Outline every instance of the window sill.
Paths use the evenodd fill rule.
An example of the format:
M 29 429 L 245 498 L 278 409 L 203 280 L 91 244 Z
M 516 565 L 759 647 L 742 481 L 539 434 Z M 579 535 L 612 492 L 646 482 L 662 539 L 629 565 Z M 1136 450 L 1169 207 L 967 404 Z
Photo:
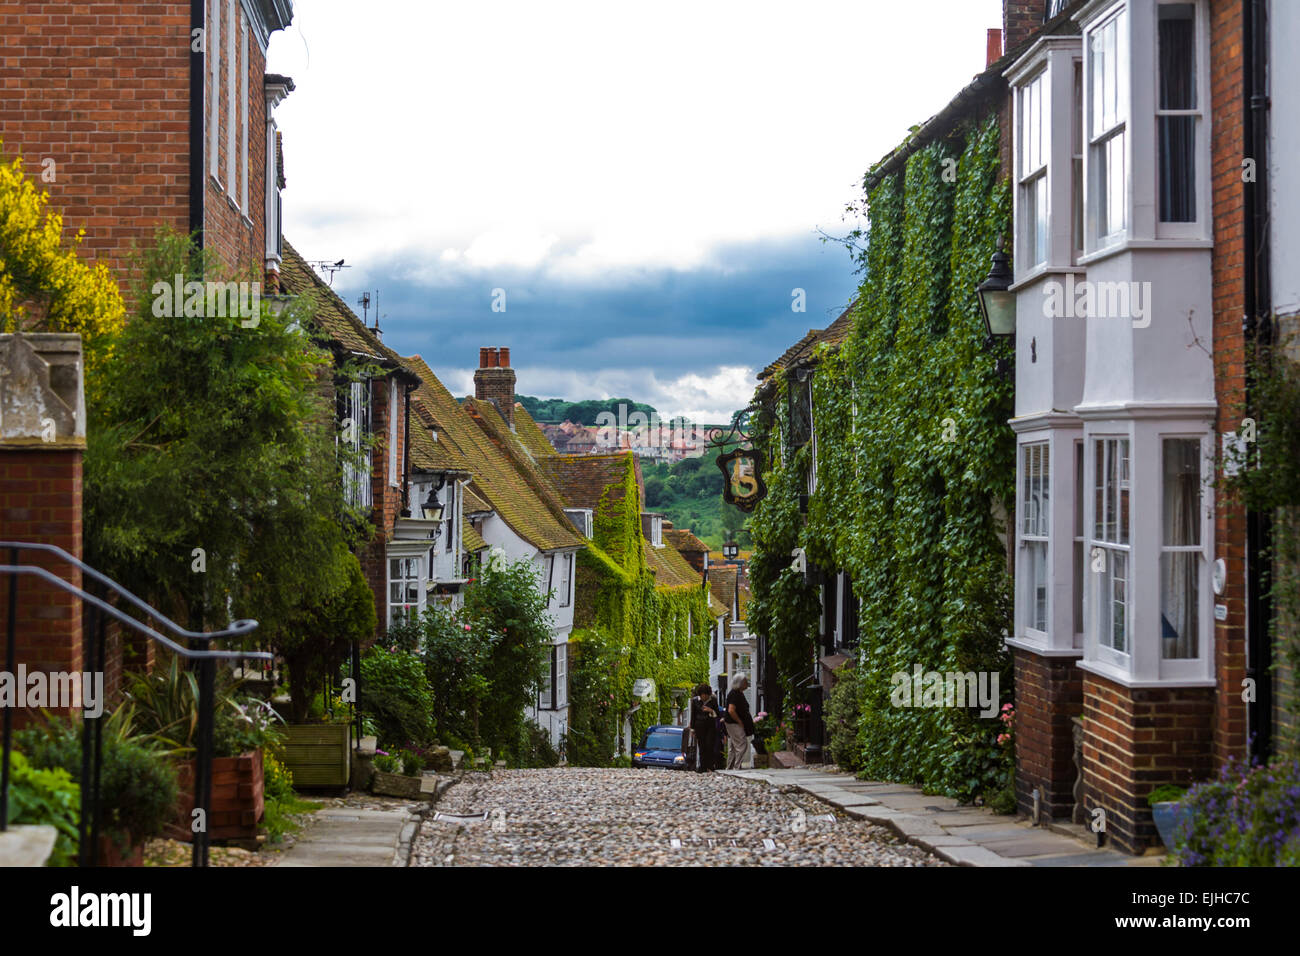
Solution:
M 1015 281 L 1009 288 L 1008 292 L 1015 293 L 1036 283 L 1048 276 L 1073 274 L 1078 275 L 1086 274 L 1086 269 L 1080 266 L 1068 266 L 1047 264 L 1037 266 L 1022 278 Z
M 1125 252 L 1147 250 L 1171 251 L 1186 250 L 1208 250 L 1214 247 L 1213 239 L 1197 238 L 1140 239 L 1126 238 L 1101 248 L 1085 253 L 1079 260 L 1079 266 L 1090 266 L 1111 257 Z
M 1010 647 L 1032 653 L 1042 657 L 1069 657 L 1078 658 L 1082 656 L 1083 650 L 1076 648 L 1058 648 L 1049 646 L 1045 643 L 1041 643 L 1021 638 L 1008 637 L 1004 639 L 1004 643 Z
M 1126 672 L 1098 661 L 1081 660 L 1077 665 L 1080 669 L 1104 678 L 1125 687 L 1134 689 L 1151 688 L 1215 688 L 1218 682 L 1212 678 L 1152 678 L 1139 679 Z

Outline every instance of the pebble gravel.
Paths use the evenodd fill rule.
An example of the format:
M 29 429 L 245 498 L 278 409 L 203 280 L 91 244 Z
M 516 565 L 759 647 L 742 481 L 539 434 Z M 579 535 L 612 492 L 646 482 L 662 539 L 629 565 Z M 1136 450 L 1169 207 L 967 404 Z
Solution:
M 469 773 L 447 791 L 422 822 L 411 860 L 411 866 L 739 865 L 744 866 L 946 866 L 944 861 L 897 838 L 891 831 L 852 818 L 805 794 L 786 788 L 714 774 L 658 770 L 557 768 L 541 770 L 497 770 L 490 773 Z

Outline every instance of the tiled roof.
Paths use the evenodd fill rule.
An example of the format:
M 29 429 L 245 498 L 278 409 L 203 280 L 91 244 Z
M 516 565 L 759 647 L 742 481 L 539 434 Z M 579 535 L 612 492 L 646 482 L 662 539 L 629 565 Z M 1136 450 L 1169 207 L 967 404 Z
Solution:
M 421 386 L 411 394 L 411 410 L 409 444 L 410 462 L 414 469 L 433 472 L 454 472 L 469 473 L 467 462 L 460 450 L 438 421 L 429 405 L 427 394 Z M 437 430 L 438 440 L 434 440 L 432 430 Z
M 648 564 L 655 573 L 656 585 L 670 587 L 701 587 L 703 582 L 701 576 L 674 547 L 669 546 L 655 547 L 646 542 L 645 551 Z
M 718 600 L 725 609 L 724 613 L 731 615 L 736 588 L 738 569 L 733 565 L 710 566 L 709 575 L 710 594 Z
M 465 514 L 479 513 L 492 511 L 492 508 L 469 487 L 467 486 L 464 491 L 463 509 Z
M 536 458 L 555 455 L 556 449 L 521 404 L 516 403 L 514 416 L 515 420 L 515 434 L 522 445 Z
M 688 529 L 680 529 L 664 528 L 663 533 L 664 539 L 673 547 L 680 552 L 686 553 L 691 552 L 707 553 L 709 549 L 703 542 Z
M 823 330 L 811 330 L 770 365 L 758 376 L 760 381 L 765 380 L 777 372 L 794 366 L 811 358 L 818 347 L 824 345 L 834 348 L 839 346 L 848 336 L 852 330 L 856 312 L 856 299 L 841 314 L 830 326 Z
M 538 465 L 547 475 L 569 507 L 590 509 L 595 511 L 606 488 L 610 488 L 610 503 L 618 503 L 623 499 L 622 482 L 630 451 L 592 455 L 555 455 L 539 460 Z
M 404 359 L 408 368 L 423 381 L 416 394 L 440 426 L 439 441 L 447 440 L 460 454 L 472 477 L 470 490 L 478 502 L 472 505 L 468 495 L 465 504 L 466 509 L 492 510 L 523 539 L 543 551 L 582 546 L 583 541 L 558 505 L 546 502 L 544 487 L 505 450 L 489 437 L 489 431 L 477 423 L 493 415 L 501 431 L 510 432 L 489 402 L 475 405 L 471 399 L 461 406 L 419 356 Z
M 469 553 L 473 553 L 487 548 L 488 546 L 472 525 L 468 520 L 462 519 L 462 544 L 465 551 Z
M 402 369 L 402 361 L 400 356 L 381 342 L 362 322 L 333 290 L 318 275 L 289 242 L 284 240 L 280 280 L 286 293 L 310 299 L 315 304 L 315 320 L 337 349 L 375 362 L 386 367 Z

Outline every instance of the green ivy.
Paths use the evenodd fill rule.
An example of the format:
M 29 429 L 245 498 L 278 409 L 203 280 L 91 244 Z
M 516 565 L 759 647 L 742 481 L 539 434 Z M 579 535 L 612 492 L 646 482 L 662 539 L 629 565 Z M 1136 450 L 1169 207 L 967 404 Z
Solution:
M 655 680 L 657 702 L 643 704 L 633 717 L 633 734 L 638 738 L 650 725 L 671 721 L 672 690 L 690 688 L 708 678 L 708 652 L 713 618 L 703 586 L 671 586 L 658 584 L 645 556 L 640 516 L 640 493 L 631 456 L 620 481 L 604 490 L 593 517 L 593 543 L 579 554 L 576 587 L 581 597 L 575 605 L 575 655 L 570 666 L 570 719 L 567 743 L 568 761 L 576 765 L 609 766 L 624 714 L 631 708 L 633 681 L 646 678 Z
M 1012 382 L 995 372 L 995 356 L 988 353 L 974 289 L 987 272 L 991 255 L 1010 218 L 1010 194 L 1001 176 L 999 122 L 992 116 L 912 155 L 904 170 L 884 178 L 868 197 L 871 225 L 853 331 L 837 351 L 821 350 L 812 379 L 818 481 L 805 518 L 799 514 L 798 495 L 806 493 L 813 452 L 811 442 L 793 453 L 782 442 L 789 426 L 786 396 L 791 384 L 782 373 L 768 393 L 753 441 L 774 460 L 765 478 L 770 491 L 749 522 L 756 551 L 750 568 L 754 597 L 749 610 L 752 631 L 766 635 L 778 673 L 785 684 L 813 667 L 820 605 L 816 586 L 791 568 L 793 548 L 804 548 L 810 566 L 846 570 L 861 601 L 857 739 L 864 776 L 902 781 L 965 798 L 996 790 L 1005 782 L 1011 756 L 995 742 L 1001 724 L 966 708 L 901 708 L 890 705 L 891 675 L 919 664 L 927 671 L 997 671 L 1002 701 L 1012 699 L 1012 671 L 1003 640 L 1011 621 L 1010 588 L 997 514 L 1014 496 L 1014 436 L 1005 424 L 1012 414 Z M 853 711 L 843 700 L 836 712 Z

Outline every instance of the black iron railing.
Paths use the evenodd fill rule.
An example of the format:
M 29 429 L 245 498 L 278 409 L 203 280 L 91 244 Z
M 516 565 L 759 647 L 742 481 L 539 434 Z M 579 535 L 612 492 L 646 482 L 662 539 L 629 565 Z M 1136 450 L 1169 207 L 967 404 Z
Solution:
M 0 540 L 0 554 L 8 551 L 9 564 L 0 564 L 0 576 L 9 575 L 6 671 L 14 675 L 16 668 L 18 576 L 34 576 L 80 599 L 88 614 L 87 631 L 94 639 L 88 642 L 82 670 L 90 674 L 104 673 L 108 619 L 112 618 L 195 664 L 199 687 L 199 713 L 194 780 L 194 807 L 201 812 L 199 830 L 193 834 L 192 866 L 201 867 L 208 865 L 212 772 L 216 665 L 219 660 L 273 659 L 269 652 L 211 649 L 207 645 L 214 640 L 245 637 L 258 627 L 256 620 L 235 621 L 229 628 L 205 633 L 185 630 L 116 582 L 55 545 Z M 98 717 L 83 716 L 82 735 L 79 840 L 79 865 L 98 865 L 101 829 L 102 723 L 105 716 L 101 707 Z M 7 828 L 14 707 L 5 707 L 3 715 L 3 753 L 0 759 L 0 833 Z M 19 564 L 19 554 L 24 551 L 41 552 L 78 569 L 97 593 L 91 593 L 41 567 Z M 109 597 L 130 606 L 179 639 L 174 641 L 111 604 Z

